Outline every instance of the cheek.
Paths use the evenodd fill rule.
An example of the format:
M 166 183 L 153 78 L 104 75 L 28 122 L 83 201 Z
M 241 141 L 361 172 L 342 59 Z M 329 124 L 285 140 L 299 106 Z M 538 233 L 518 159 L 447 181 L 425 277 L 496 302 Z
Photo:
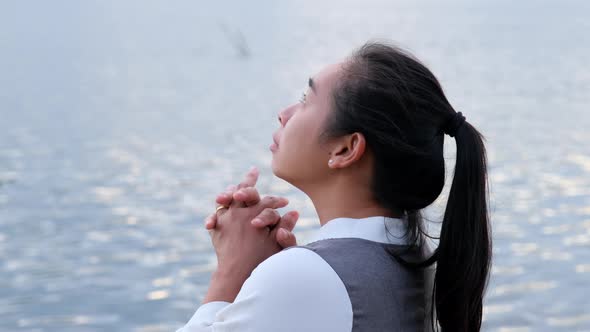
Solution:
M 294 162 L 299 164 L 304 163 L 313 163 L 318 157 L 318 155 L 322 153 L 318 144 L 317 133 L 315 128 L 311 126 L 302 126 L 290 132 L 289 141 L 287 143 L 289 153 Z
M 297 114 L 290 120 L 285 129 L 285 134 L 288 134 L 288 138 L 295 141 L 299 143 L 306 142 L 310 141 L 311 136 L 314 135 L 315 125 L 312 118 L 307 118 L 308 114 Z
M 280 148 L 283 148 L 291 154 L 299 154 L 306 143 L 305 134 L 302 130 L 304 128 L 299 128 L 298 126 L 294 125 L 285 129 L 281 138 Z
M 318 137 L 320 130 L 320 122 L 321 120 L 316 114 L 312 113 L 313 109 L 309 109 L 304 112 L 294 115 L 289 121 L 284 129 L 281 139 L 281 143 L 279 148 L 284 146 L 292 155 L 308 159 L 317 156 L 318 152 L 321 151 L 318 145 Z

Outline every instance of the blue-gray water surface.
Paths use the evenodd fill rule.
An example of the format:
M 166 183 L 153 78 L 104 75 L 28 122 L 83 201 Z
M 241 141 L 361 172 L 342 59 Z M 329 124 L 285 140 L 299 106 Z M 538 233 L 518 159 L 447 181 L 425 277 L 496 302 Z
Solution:
M 311 201 L 301 192 L 274 176 L 270 169 L 272 132 L 278 128 L 277 111 L 299 98 L 309 76 L 371 38 L 389 39 L 414 52 L 439 78 L 453 106 L 487 137 L 494 250 L 492 274 L 485 301 L 483 329 L 487 331 L 590 331 L 590 17 L 590 3 L 582 1 L 404 1 L 382 0 L 214 2 L 196 1 L 1 1 L 0 6 L 0 331 L 172 331 L 186 322 L 201 302 L 216 261 L 203 220 L 214 208 L 214 195 L 239 180 L 251 164 L 260 168 L 260 193 L 286 196 L 302 215 L 295 232 L 301 243 L 319 226 Z M 432 220 L 439 218 L 445 202 L 444 193 L 427 212 Z M 454 141 L 447 138 L 446 157 L 450 172 L 454 161 Z

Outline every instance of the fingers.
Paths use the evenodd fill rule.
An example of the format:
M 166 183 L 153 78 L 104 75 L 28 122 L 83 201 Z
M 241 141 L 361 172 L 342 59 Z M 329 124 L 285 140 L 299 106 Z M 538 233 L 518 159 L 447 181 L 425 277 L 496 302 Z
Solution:
M 259 215 L 252 219 L 251 224 L 256 227 L 260 228 L 269 226 L 272 228 L 278 227 L 283 228 L 289 231 L 293 230 L 299 217 L 298 211 L 291 211 L 283 216 L 281 217 L 279 213 L 275 210 L 270 208 L 265 208 Z
M 233 199 L 233 197 L 232 199 L 233 193 L 220 193 L 216 198 L 215 202 L 218 204 L 222 205 L 226 205 L 226 206 L 230 205 Z
M 236 200 L 247 206 L 254 205 L 260 202 L 260 197 L 258 193 L 253 187 L 254 187 L 258 179 L 259 171 L 256 167 L 252 167 L 248 172 L 242 182 L 238 185 L 231 185 L 227 186 L 225 192 L 218 195 L 215 200 L 217 204 L 226 206 L 235 205 L 234 200 L 234 193 L 238 190 L 244 188 L 254 189 L 255 190 L 248 190 L 238 193 Z M 211 230 L 215 228 L 217 223 L 217 211 L 205 219 L 205 229 Z
M 280 228 L 277 233 L 276 235 L 276 239 L 279 245 L 283 248 L 285 248 L 298 245 L 297 244 L 297 243 L 295 235 L 291 232 L 283 228 Z
M 297 245 L 296 237 L 292 232 L 299 217 L 299 213 L 296 211 L 291 211 L 282 216 L 282 217 L 277 225 L 278 230 L 276 234 L 276 240 L 281 247 L 285 248 Z
M 216 226 L 217 220 L 216 213 L 209 215 L 205 220 L 205 228 L 208 230 L 214 229 Z
M 254 187 L 258 179 L 259 173 L 258 169 L 256 167 L 252 167 L 248 172 L 245 177 L 244 179 L 237 187 L 238 190 L 249 187 Z M 247 206 L 244 202 L 234 200 L 231 204 L 230 206 L 237 207 L 245 207 Z
M 233 193 L 237 190 L 237 186 L 235 185 L 229 185 L 225 190 L 224 192 L 217 195 L 216 199 L 216 203 L 223 205 L 230 205 L 233 199 L 232 197 Z
M 290 211 L 281 217 L 279 223 L 278 221 L 277 227 L 282 228 L 288 231 L 292 231 L 294 228 L 297 222 L 299 217 L 299 213 L 296 211 Z
M 237 185 L 230 185 L 226 188 L 225 192 L 218 194 L 215 200 L 217 204 L 229 206 L 232 205 L 236 206 L 240 206 L 244 205 L 241 203 L 237 204 L 237 203 L 232 204 L 234 199 L 233 194 L 238 190 L 244 188 L 254 187 L 255 186 L 259 176 L 259 171 L 256 167 L 252 167 L 247 173 L 245 177 L 241 183 Z M 254 198 L 245 197 L 244 200 L 248 200 L 249 199 L 253 201 L 256 200 L 256 201 L 250 204 L 256 204 L 258 201 Z M 248 206 L 251 205 L 247 202 L 246 201 L 245 205 Z
M 291 246 L 297 245 L 296 237 L 292 232 L 299 217 L 298 211 L 291 211 L 281 217 L 277 211 L 270 208 L 265 208 L 258 216 L 251 221 L 253 225 L 258 228 L 262 228 L 270 226 L 271 229 L 276 229 L 275 237 L 280 246 L 284 248 Z
M 281 218 L 280 214 L 275 210 L 271 208 L 266 208 L 257 216 L 251 221 L 252 225 L 253 225 L 258 228 L 262 228 L 264 227 L 271 226 L 271 228 L 278 223 Z
M 246 206 L 250 206 L 258 204 L 261 201 L 260 196 L 256 188 L 252 187 L 246 187 L 248 188 L 244 188 L 240 189 L 233 194 L 233 198 L 234 200 L 243 202 Z
M 284 207 L 289 203 L 288 199 L 284 197 L 270 196 L 266 196 L 262 198 L 258 204 L 261 208 L 269 208 L 276 209 Z
M 259 174 L 259 170 L 255 167 L 252 167 L 247 173 L 245 177 L 241 183 L 237 186 L 237 189 L 239 189 L 247 187 L 253 187 L 255 186 L 258 179 Z

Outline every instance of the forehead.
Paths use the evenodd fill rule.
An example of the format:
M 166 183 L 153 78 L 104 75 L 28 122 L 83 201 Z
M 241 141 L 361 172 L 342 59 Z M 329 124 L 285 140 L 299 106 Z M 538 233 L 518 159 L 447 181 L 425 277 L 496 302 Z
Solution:
M 343 64 L 341 61 L 336 63 L 330 64 L 324 67 L 318 72 L 312 76 L 313 81 L 315 90 L 318 95 L 324 95 L 330 92 L 333 86 L 337 81 L 340 76 L 342 69 Z

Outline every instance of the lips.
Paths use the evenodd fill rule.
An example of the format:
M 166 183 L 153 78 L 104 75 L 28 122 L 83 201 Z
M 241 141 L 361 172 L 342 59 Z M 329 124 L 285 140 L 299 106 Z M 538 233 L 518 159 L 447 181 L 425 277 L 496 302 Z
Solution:
M 273 143 L 271 144 L 269 148 L 273 153 L 278 150 L 278 142 L 279 140 L 276 133 L 272 135 L 273 139 Z

